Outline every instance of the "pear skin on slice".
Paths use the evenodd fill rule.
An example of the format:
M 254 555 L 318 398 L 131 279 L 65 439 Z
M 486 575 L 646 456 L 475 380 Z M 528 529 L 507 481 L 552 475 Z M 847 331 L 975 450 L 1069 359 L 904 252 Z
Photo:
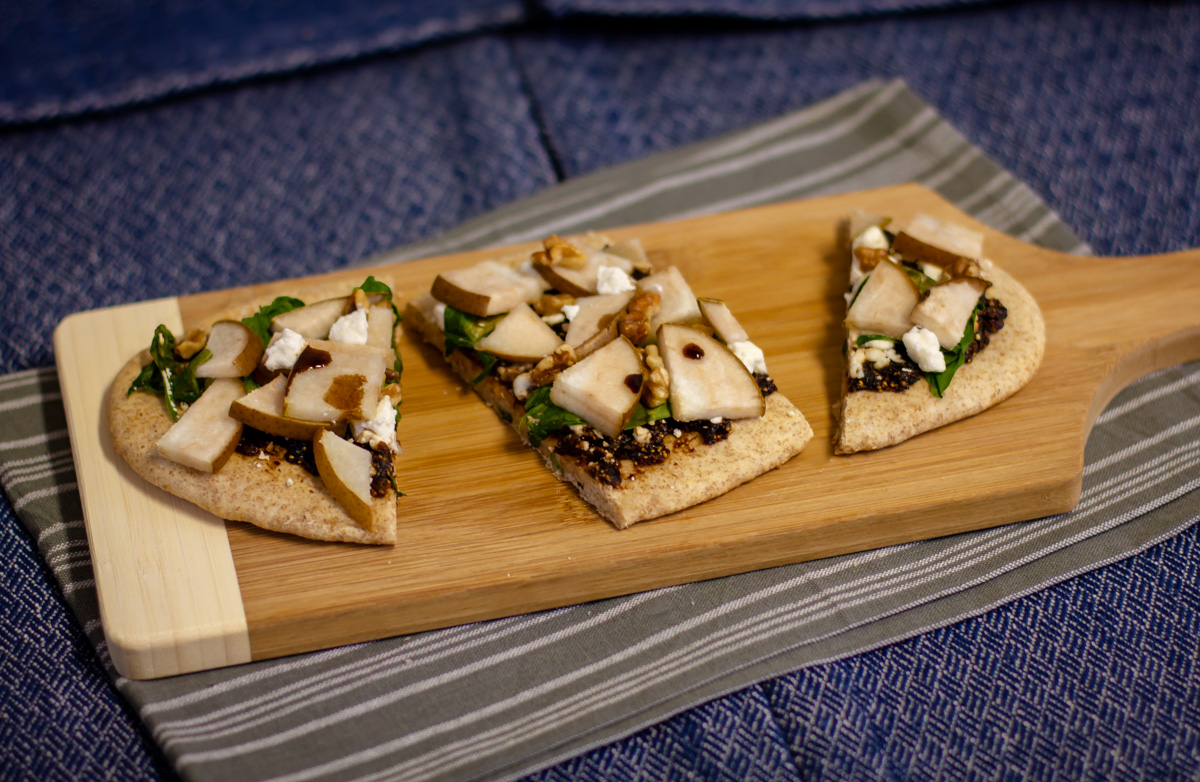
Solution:
M 373 503 L 370 492 L 371 476 L 371 455 L 369 451 L 350 442 L 329 431 L 321 431 L 313 441 L 313 452 L 319 475 L 328 490 L 353 519 L 370 532 L 374 527 Z
M 220 469 L 234 452 L 241 435 L 242 423 L 228 415 L 231 403 L 245 394 L 241 380 L 223 377 L 214 381 L 155 444 L 158 452 L 167 459 L 202 472 L 213 473 Z

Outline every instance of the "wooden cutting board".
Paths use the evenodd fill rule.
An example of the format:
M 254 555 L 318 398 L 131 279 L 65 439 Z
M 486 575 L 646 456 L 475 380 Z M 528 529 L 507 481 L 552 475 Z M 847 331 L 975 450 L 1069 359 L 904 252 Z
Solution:
M 399 542 L 393 549 L 310 542 L 221 521 L 149 485 L 129 470 L 108 443 L 102 404 L 110 380 L 162 322 L 177 332 L 248 297 L 258 302 L 325 280 L 359 284 L 367 273 L 361 269 L 75 314 L 64 320 L 54 338 L 106 637 L 118 671 L 135 678 L 159 677 L 538 610 L 1045 516 L 1073 508 L 1080 495 L 1085 440 L 1097 415 L 1122 386 L 1153 370 L 1200 357 L 1200 250 L 1146 258 L 1080 258 L 1036 248 L 976 224 L 927 189 L 908 185 L 711 216 L 607 231 L 615 238 L 639 236 L 660 263 L 678 264 L 698 295 L 723 297 L 764 352 L 779 389 L 802 409 L 816 433 L 806 451 L 783 467 L 702 506 L 619 532 L 598 517 L 448 370 L 438 353 L 406 333 L 400 346 L 405 361 Z M 837 223 L 854 206 L 903 220 L 920 211 L 982 230 L 987 254 L 1028 288 L 1042 306 L 1048 332 L 1045 359 L 1034 380 L 1016 396 L 985 413 L 883 451 L 834 458 L 829 444 L 831 413 L 840 381 L 843 298 L 848 262 L 836 246 Z M 369 269 L 391 280 L 400 301 L 427 290 L 438 271 L 475 262 L 494 252 L 474 252 Z

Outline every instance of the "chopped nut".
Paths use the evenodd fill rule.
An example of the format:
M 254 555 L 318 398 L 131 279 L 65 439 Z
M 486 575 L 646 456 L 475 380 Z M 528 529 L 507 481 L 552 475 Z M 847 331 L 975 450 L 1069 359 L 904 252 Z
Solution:
M 388 397 L 390 399 L 392 406 L 397 406 L 402 402 L 401 387 L 399 383 L 390 383 L 381 388 L 381 394 Z
M 872 270 L 881 262 L 888 258 L 888 250 L 880 248 L 859 247 L 854 250 L 854 254 L 859 262 L 860 267 L 863 272 L 867 272 Z
M 618 332 L 635 345 L 639 345 L 649 337 L 649 324 L 651 319 L 658 311 L 661 300 L 661 294 L 654 292 L 637 295 L 630 301 L 625 310 L 620 316 L 618 322 Z
M 568 294 L 558 293 L 554 294 L 544 294 L 533 306 L 534 311 L 539 315 L 544 317 L 560 313 L 565 305 L 573 304 L 575 301 L 575 297 Z
M 533 363 L 498 363 L 493 374 L 503 382 L 512 382 L 517 376 L 529 371 L 533 368 Z
M 644 358 L 645 370 L 643 374 L 642 401 L 647 408 L 654 408 L 666 402 L 669 396 L 669 377 L 657 345 L 647 345 L 644 351 Z
M 544 251 L 535 252 L 532 257 L 534 264 L 557 265 L 571 269 L 581 269 L 587 264 L 588 258 L 587 254 L 555 234 L 549 237 L 543 241 Z
M 561 372 L 576 363 L 577 359 L 574 348 L 568 344 L 563 344 L 535 365 L 530 374 L 530 382 L 534 388 L 550 385 Z
M 187 334 L 184 339 L 176 344 L 174 351 L 182 360 L 189 360 L 194 357 L 196 353 L 203 349 L 207 340 L 207 335 L 202 329 L 194 329 Z
M 354 310 L 365 309 L 369 307 L 370 303 L 366 293 L 360 288 L 355 288 L 353 292 L 353 304 Z

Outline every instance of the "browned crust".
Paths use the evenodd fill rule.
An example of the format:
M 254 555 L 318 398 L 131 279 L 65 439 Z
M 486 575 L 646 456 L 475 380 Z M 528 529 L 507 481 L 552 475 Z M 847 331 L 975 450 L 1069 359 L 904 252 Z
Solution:
M 1040 364 L 1045 348 L 1045 326 L 1039 307 L 1031 295 L 1012 277 L 993 265 L 983 273 L 993 284 L 987 295 L 1000 301 L 1009 310 L 1003 328 L 991 337 L 989 344 L 955 374 L 952 382 L 941 399 L 934 397 L 925 382 L 918 382 L 903 392 L 879 392 L 861 391 L 847 394 L 845 376 L 833 434 L 834 453 L 845 454 L 878 449 L 897 444 L 917 435 L 984 411 L 1015 393 L 1028 383 Z
M 553 438 L 548 438 L 537 449 L 557 477 L 575 487 L 600 515 L 619 529 L 682 510 L 720 495 L 784 463 L 802 451 L 812 437 L 812 429 L 800 411 L 779 392 L 767 397 L 766 412 L 762 418 L 735 421 L 728 439 L 691 450 L 675 450 L 666 462 L 639 470 L 635 480 L 625 480 L 616 488 L 595 481 L 576 460 L 552 454 Z M 490 376 L 473 387 L 485 402 L 517 425 L 525 411 L 508 386 Z M 403 322 L 440 350 L 444 344 L 441 330 L 422 313 L 420 296 L 417 301 L 408 303 Z M 448 360 L 459 375 L 468 381 L 481 371 L 480 364 L 461 350 L 453 350 Z
M 172 424 L 161 397 L 143 392 L 125 393 L 149 356 L 144 352 L 127 363 L 113 381 L 108 400 L 109 429 L 117 452 L 147 481 L 222 518 L 250 523 L 261 528 L 316 540 L 391 545 L 396 542 L 397 500 L 393 497 L 375 499 L 376 529 L 370 532 L 353 520 L 319 480 L 301 467 L 284 461 L 263 460 L 234 453 L 218 473 L 208 474 L 192 470 L 162 457 L 153 445 Z M 258 301 L 220 314 L 209 321 L 242 317 L 256 310 Z M 304 301 L 313 301 L 330 291 L 329 287 L 299 292 Z

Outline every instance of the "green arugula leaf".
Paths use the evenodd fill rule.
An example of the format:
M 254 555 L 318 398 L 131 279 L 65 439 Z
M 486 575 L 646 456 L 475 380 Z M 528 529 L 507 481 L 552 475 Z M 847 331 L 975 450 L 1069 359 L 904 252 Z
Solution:
M 302 300 L 290 297 L 279 296 L 271 304 L 260 307 L 256 314 L 242 319 L 242 323 L 259 337 L 264 346 L 268 344 L 271 336 L 269 328 L 271 320 L 275 317 L 306 305 Z
M 968 322 L 961 340 L 952 350 L 942 350 L 946 364 L 946 369 L 938 373 L 926 372 L 925 376 L 932 394 L 938 398 L 942 398 L 955 374 L 966 362 L 967 349 L 975 337 L 975 326 L 977 316 L 983 306 L 982 298 Z

